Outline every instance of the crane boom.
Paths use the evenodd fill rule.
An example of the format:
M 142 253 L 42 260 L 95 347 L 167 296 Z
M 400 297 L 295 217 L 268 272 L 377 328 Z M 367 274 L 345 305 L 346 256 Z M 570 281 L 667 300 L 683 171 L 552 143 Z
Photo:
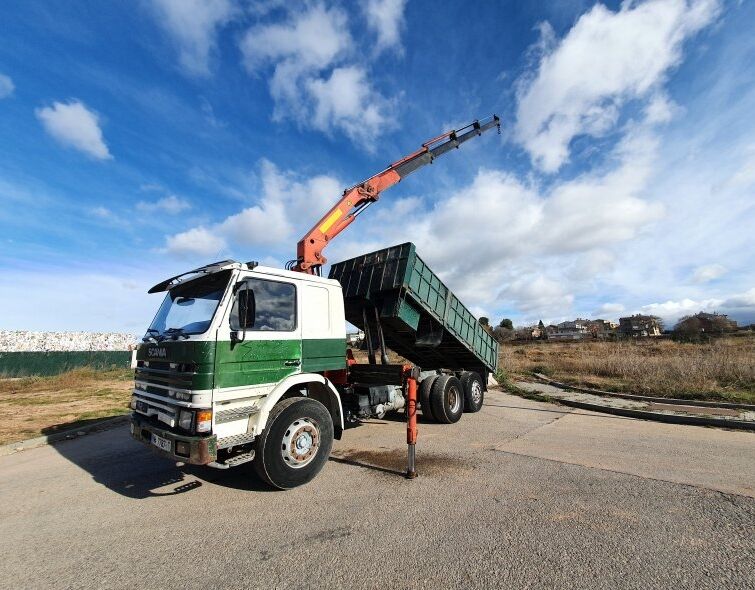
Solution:
M 500 131 L 500 118 L 495 114 L 484 120 L 477 120 L 462 128 L 442 134 L 422 144 L 420 149 L 393 163 L 385 169 L 364 181 L 346 189 L 342 197 L 307 233 L 297 244 L 297 258 L 289 262 L 288 267 L 294 270 L 310 274 L 319 274 L 326 261 L 323 251 L 330 241 L 348 227 L 364 209 L 379 199 L 380 193 L 401 181 L 405 177 L 452 149 L 494 127 Z

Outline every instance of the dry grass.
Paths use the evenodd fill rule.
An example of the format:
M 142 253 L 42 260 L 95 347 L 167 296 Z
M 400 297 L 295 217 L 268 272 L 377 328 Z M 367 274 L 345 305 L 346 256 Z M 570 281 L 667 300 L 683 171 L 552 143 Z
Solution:
M 35 377 L 16 379 L 0 379 L 0 444 L 5 444 L 65 429 L 78 427 L 93 420 L 127 413 L 134 373 L 130 370 L 97 371 L 86 367 L 51 377 Z
M 610 342 L 598 342 L 505 344 L 501 346 L 500 367 L 506 377 L 526 377 L 535 372 L 545 373 L 556 380 L 573 384 L 615 391 L 657 395 L 665 397 L 723 399 L 755 403 L 755 336 L 718 339 L 706 344 L 679 343 L 668 340 L 649 340 Z

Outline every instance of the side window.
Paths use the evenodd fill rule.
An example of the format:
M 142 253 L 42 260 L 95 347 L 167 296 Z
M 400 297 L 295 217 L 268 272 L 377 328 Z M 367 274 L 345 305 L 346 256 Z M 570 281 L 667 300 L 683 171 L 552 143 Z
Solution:
M 296 288 L 293 284 L 259 279 L 247 279 L 244 283 L 244 287 L 238 290 L 230 318 L 233 329 L 243 315 L 244 302 L 250 299 L 243 296 L 245 289 L 249 289 L 253 294 L 253 305 L 246 305 L 254 309 L 254 316 L 246 322 L 246 327 L 252 331 L 293 331 L 296 327 Z

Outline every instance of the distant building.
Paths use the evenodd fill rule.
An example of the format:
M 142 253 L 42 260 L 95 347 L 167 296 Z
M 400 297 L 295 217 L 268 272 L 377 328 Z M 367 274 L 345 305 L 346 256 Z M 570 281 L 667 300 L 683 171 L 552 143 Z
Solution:
M 653 337 L 661 335 L 661 327 L 658 317 L 638 314 L 637 314 L 632 316 L 620 318 L 619 323 L 619 332 L 622 336 L 629 337 Z
M 567 321 L 560 323 L 556 326 L 556 331 L 548 334 L 548 339 L 559 340 L 581 340 L 590 337 L 590 333 L 588 329 L 589 320 L 578 319 L 571 321 Z
M 528 327 L 517 328 L 514 332 L 514 338 L 517 340 L 533 340 L 541 338 L 541 330 L 536 326 L 530 326 Z
M 363 341 L 365 336 L 364 332 L 361 330 L 355 333 L 347 333 L 346 338 L 347 346 L 359 347 Z
M 600 339 L 605 339 L 615 337 L 618 324 L 602 319 L 598 319 L 594 320 L 590 320 L 587 325 L 587 328 L 593 338 Z

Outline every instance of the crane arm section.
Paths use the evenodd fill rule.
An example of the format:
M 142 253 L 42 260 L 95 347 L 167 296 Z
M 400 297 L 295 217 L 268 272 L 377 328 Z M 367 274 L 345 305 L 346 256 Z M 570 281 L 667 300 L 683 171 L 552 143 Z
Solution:
M 307 233 L 297 244 L 297 259 L 290 262 L 288 267 L 294 270 L 310 274 L 317 274 L 326 261 L 323 251 L 329 242 L 349 226 L 364 209 L 379 199 L 380 193 L 394 185 L 413 172 L 431 163 L 436 158 L 459 146 L 463 143 L 494 127 L 500 131 L 500 121 L 499 116 L 493 115 L 481 121 L 477 120 L 462 128 L 445 133 L 426 142 L 416 151 L 390 165 L 384 170 L 362 182 L 345 190 L 342 197 Z

